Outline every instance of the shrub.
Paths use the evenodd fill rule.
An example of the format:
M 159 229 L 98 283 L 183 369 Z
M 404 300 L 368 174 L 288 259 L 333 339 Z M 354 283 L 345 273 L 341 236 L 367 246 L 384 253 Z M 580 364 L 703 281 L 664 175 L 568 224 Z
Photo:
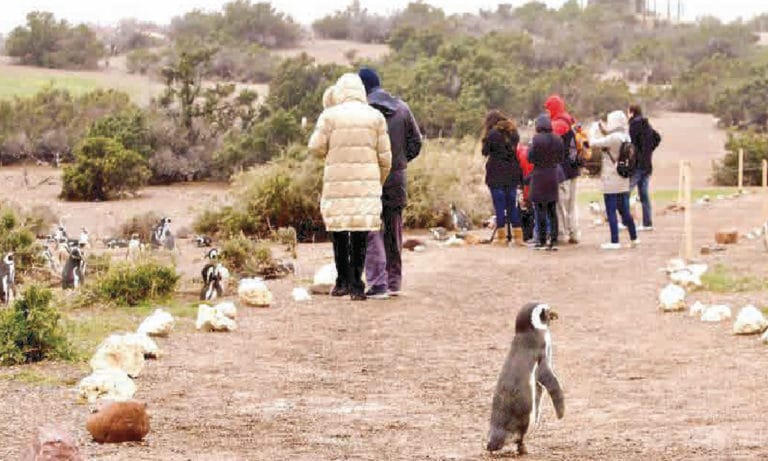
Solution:
M 52 291 L 32 285 L 27 288 L 19 299 L 15 301 L 10 309 L 0 310 L 0 365 L 12 365 L 42 361 L 46 359 L 68 359 L 72 353 L 66 336 L 59 322 L 61 317 L 58 311 L 51 305 Z
M 113 267 L 102 277 L 97 280 L 94 289 L 97 295 L 102 299 L 125 305 L 134 306 L 143 302 L 155 299 L 162 299 L 170 295 L 174 290 L 180 278 L 173 266 L 165 266 L 155 261 L 147 260 L 136 265 L 126 264 L 119 264 Z
M 135 193 L 139 188 L 148 182 L 150 175 L 146 160 L 137 152 L 126 149 L 115 139 L 100 137 L 91 137 L 84 140 L 75 153 L 76 161 L 74 165 L 67 166 L 64 171 L 61 198 L 68 200 L 96 200 L 100 201 L 118 198 L 127 192 Z
M 760 186 L 762 182 L 762 161 L 768 158 L 768 135 L 755 133 L 743 132 L 745 133 L 730 133 L 725 147 L 728 153 L 722 160 L 714 163 L 713 168 L 713 181 L 720 186 L 736 186 L 738 182 L 738 153 L 740 149 L 744 149 L 744 186 Z
M 438 142 L 425 144 L 424 152 L 408 166 L 408 204 L 404 212 L 404 225 L 411 228 L 426 228 L 439 226 L 450 227 L 450 208 L 451 202 L 469 214 L 476 223 L 490 215 L 491 211 L 490 195 L 484 183 L 484 160 L 477 151 L 477 142 L 465 141 L 455 147 L 447 147 L 451 144 Z
M 132 74 L 139 73 L 137 74 L 144 75 L 150 73 L 156 73 L 159 69 L 162 59 L 160 55 L 148 49 L 140 48 L 129 52 L 126 59 L 126 67 L 128 72 Z
M 121 225 L 119 231 L 119 237 L 129 239 L 134 234 L 138 234 L 141 241 L 149 241 L 152 233 L 155 227 L 162 218 L 159 214 L 152 212 L 148 212 L 143 214 L 132 217 Z
M 273 259 L 271 249 L 265 244 L 256 242 L 248 238 L 241 234 L 226 241 L 222 244 L 221 251 L 222 262 L 229 269 L 245 277 L 258 276 L 269 278 L 285 275 L 278 263 Z
M 34 221 L 30 222 L 23 214 L 9 205 L 4 205 L 0 204 L 0 252 L 3 256 L 7 252 L 14 252 L 17 273 L 21 273 L 27 270 L 42 264 L 39 246 L 36 241 L 36 235 L 31 229 L 30 224 L 35 225 Z

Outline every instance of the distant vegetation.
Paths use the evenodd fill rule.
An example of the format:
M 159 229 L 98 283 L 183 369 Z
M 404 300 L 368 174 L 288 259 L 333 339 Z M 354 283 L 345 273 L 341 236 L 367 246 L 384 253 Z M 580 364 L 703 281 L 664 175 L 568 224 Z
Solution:
M 85 69 L 96 69 L 99 60 L 105 53 L 104 46 L 97 38 L 93 30 L 84 25 L 72 26 L 63 20 L 57 21 L 52 13 L 35 11 L 28 14 L 26 26 L 19 26 L 12 31 L 5 42 L 5 50 L 9 56 L 19 58 L 21 63 L 36 66 L 52 68 Z

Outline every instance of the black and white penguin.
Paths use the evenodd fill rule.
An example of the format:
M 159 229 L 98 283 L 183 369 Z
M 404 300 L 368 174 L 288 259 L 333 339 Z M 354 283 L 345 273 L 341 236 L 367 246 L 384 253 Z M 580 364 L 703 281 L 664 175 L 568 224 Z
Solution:
M 544 387 L 550 395 L 554 405 L 558 419 L 564 416 L 564 399 L 561 387 L 552 369 L 552 341 L 549 326 L 550 320 L 558 318 L 548 305 L 539 303 L 529 303 L 524 306 L 517 316 L 515 327 L 515 336 L 500 375 L 493 399 L 489 438 L 487 449 L 492 452 L 502 449 L 508 435 L 512 435 L 517 446 L 518 453 L 522 455 L 527 453 L 523 439 L 530 428 L 535 425 L 540 415 L 540 403 Z
M 198 235 L 194 238 L 196 243 L 199 248 L 207 247 L 211 247 L 212 245 L 212 239 L 209 237 L 205 235 Z
M 170 236 L 170 230 L 171 218 L 164 217 L 158 223 L 153 230 L 150 241 L 152 248 L 157 249 L 163 248 L 167 246 L 166 239 L 169 234 Z
M 203 283 L 203 288 L 201 292 L 200 299 L 206 301 L 211 301 L 223 295 L 223 288 L 221 283 L 224 277 L 224 270 L 222 264 L 218 263 L 219 253 L 219 249 L 213 248 L 206 253 L 206 257 L 210 262 L 205 265 L 201 272 Z
M 86 265 L 83 254 L 79 248 L 75 247 L 69 251 L 69 257 L 64 266 L 62 273 L 62 289 L 77 289 L 84 283 L 85 277 L 85 267 Z
M 0 301 L 8 306 L 12 302 L 15 296 L 15 268 L 14 253 L 10 252 L 5 255 L 0 264 Z

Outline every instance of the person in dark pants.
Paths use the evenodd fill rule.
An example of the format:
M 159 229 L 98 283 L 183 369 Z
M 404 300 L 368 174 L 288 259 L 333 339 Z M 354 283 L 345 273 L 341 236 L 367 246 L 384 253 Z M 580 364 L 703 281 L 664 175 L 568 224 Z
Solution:
M 653 170 L 652 159 L 653 152 L 658 146 L 658 139 L 647 118 L 644 117 L 641 108 L 637 105 L 633 105 L 628 108 L 629 120 L 629 132 L 632 143 L 635 147 L 637 158 L 637 168 L 634 175 L 631 179 L 631 190 L 637 187 L 643 210 L 643 221 L 642 226 L 638 226 L 637 231 L 653 231 L 652 207 L 649 192 L 650 181 Z
M 622 111 L 615 111 L 608 114 L 606 127 L 600 122 L 593 127 L 590 137 L 590 144 L 595 149 L 599 149 L 602 153 L 601 179 L 611 240 L 601 245 L 602 250 L 620 250 L 619 231 L 617 212 L 620 216 L 629 233 L 631 242 L 630 246 L 635 249 L 639 244 L 635 224 L 629 208 L 630 180 L 618 174 L 617 166 L 622 144 L 631 142 L 628 130 L 628 120 L 626 114 Z
M 537 226 L 538 234 L 535 249 L 547 249 L 551 251 L 557 251 L 558 229 L 557 207 L 559 184 L 564 176 L 560 165 L 564 157 L 564 147 L 562 138 L 553 133 L 551 121 L 548 115 L 540 115 L 535 122 L 536 133 L 529 149 L 529 161 L 534 167 L 531 177 L 531 189 L 530 198 L 536 208 Z M 549 229 L 549 243 L 547 246 L 547 235 Z
M 386 121 L 382 114 L 368 105 L 364 86 L 358 74 L 349 73 L 340 77 L 336 84 L 324 94 L 323 101 L 325 109 L 318 119 L 315 129 L 309 141 L 309 151 L 325 160 L 320 210 L 327 230 L 331 234 L 338 277 L 332 292 L 333 296 L 351 296 L 352 300 L 366 300 L 365 287 L 362 280 L 368 233 L 380 229 L 382 209 L 382 186 L 390 171 L 391 159 L 390 145 Z
M 382 229 L 368 233 L 367 252 L 365 267 L 369 288 L 366 294 L 371 299 L 386 299 L 392 296 L 400 296 L 402 287 L 402 264 L 401 259 L 403 224 L 402 212 L 407 204 L 406 185 L 407 177 L 406 172 L 408 163 L 413 160 L 420 154 L 422 145 L 422 136 L 413 114 L 406 103 L 390 94 L 382 88 L 379 76 L 372 68 L 361 68 L 359 75 L 365 86 L 368 103 L 383 114 L 387 123 L 392 155 L 392 164 L 391 171 L 383 185 L 382 200 Z

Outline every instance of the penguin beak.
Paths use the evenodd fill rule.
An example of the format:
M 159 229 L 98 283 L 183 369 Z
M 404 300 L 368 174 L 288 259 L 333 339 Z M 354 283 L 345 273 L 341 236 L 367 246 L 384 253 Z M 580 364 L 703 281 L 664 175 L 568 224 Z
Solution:
M 556 310 L 550 309 L 548 315 L 550 321 L 559 319 L 559 315 Z

